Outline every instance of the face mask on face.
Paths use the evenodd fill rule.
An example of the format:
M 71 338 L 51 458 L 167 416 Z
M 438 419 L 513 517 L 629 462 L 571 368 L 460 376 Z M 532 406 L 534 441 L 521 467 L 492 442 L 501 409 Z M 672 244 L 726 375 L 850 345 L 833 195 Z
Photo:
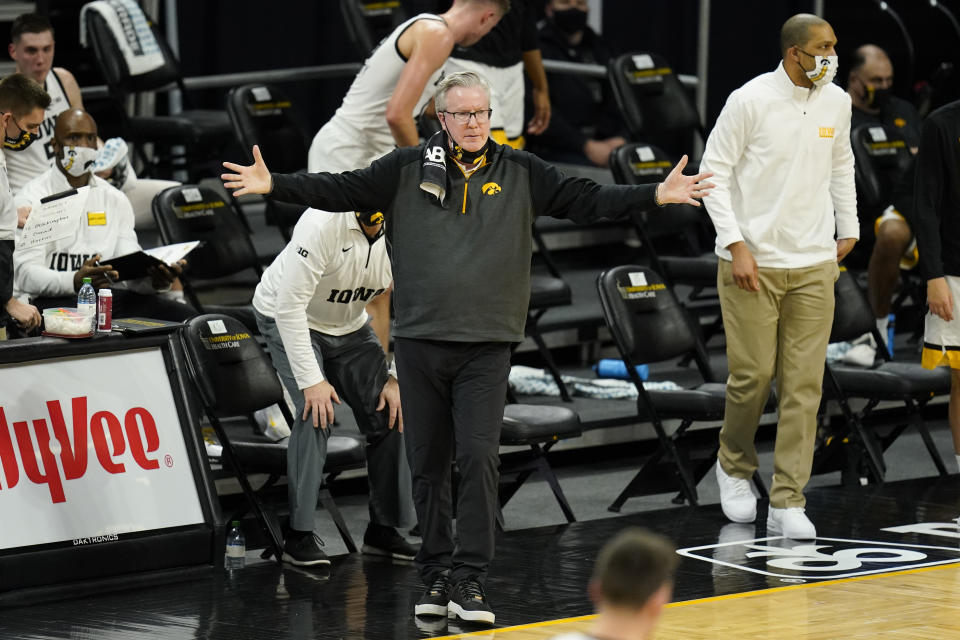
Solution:
M 64 147 L 61 155 L 60 162 L 63 169 L 70 175 L 74 177 L 80 177 L 87 173 L 95 163 L 98 154 L 97 150 L 87 147 Z
M 587 12 L 575 8 L 571 8 L 557 11 L 554 11 L 552 19 L 559 29 L 565 33 L 570 34 L 576 33 L 584 29 L 587 23 Z
M 27 148 L 36 138 L 27 131 L 21 128 L 11 114 L 11 120 L 20 132 L 17 137 L 11 137 L 6 134 L 6 128 L 4 128 L 4 133 L 3 146 L 14 151 L 21 151 Z
M 891 88 L 875 88 L 870 85 L 865 85 L 866 89 L 865 101 L 868 107 L 880 109 L 884 108 L 889 101 L 892 94 Z
M 811 70 L 804 69 L 805 74 L 813 83 L 817 87 L 823 86 L 832 82 L 838 70 L 838 56 L 813 56 L 798 48 L 798 50 L 807 55 L 814 58 L 814 68 Z

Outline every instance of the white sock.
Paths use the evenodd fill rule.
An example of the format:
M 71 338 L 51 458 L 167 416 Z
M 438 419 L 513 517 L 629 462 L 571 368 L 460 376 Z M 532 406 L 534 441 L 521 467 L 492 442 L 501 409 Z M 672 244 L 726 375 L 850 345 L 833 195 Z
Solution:
M 881 318 L 876 318 L 876 325 L 879 332 L 882 338 L 886 341 L 888 336 L 889 317 L 885 316 Z

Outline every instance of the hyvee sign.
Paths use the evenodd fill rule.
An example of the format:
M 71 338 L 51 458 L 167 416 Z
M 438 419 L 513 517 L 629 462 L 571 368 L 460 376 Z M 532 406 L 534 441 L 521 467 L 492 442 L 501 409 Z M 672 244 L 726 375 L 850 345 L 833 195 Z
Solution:
M 203 519 L 162 355 L 157 349 L 4 366 L 0 368 L 0 549 L 62 541 L 91 539 L 112 540 L 125 533 L 200 523 Z

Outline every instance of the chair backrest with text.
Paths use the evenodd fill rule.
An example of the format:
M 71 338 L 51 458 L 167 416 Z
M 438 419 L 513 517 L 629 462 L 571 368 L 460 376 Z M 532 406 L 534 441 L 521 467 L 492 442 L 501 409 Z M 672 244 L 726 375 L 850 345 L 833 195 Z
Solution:
M 639 265 L 623 265 L 606 270 L 598 277 L 598 290 L 604 315 L 613 338 L 627 366 L 627 371 L 632 372 L 635 365 L 654 363 L 693 353 L 705 380 L 712 381 L 713 377 L 706 359 L 706 355 L 693 330 L 686 312 L 662 277 L 655 270 Z
M 651 142 L 678 157 L 693 150 L 693 133 L 699 133 L 705 139 L 698 112 L 691 96 L 683 86 L 667 60 L 657 53 L 649 52 L 638 52 L 624 54 L 614 58 L 608 63 L 608 76 L 616 101 L 632 139 Z

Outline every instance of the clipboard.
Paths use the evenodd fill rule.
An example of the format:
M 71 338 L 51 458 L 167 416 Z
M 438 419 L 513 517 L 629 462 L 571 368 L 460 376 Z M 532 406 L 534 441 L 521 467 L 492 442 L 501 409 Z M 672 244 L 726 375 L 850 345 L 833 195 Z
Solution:
M 176 322 L 144 317 L 129 317 L 125 318 L 113 318 L 111 331 L 119 332 L 125 335 L 144 335 L 160 333 L 169 333 L 183 326 L 183 322 Z

